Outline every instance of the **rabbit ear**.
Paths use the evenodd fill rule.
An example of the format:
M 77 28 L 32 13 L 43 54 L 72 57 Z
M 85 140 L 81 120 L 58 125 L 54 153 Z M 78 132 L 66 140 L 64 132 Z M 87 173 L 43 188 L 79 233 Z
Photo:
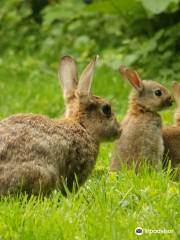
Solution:
M 75 89 L 77 88 L 77 71 L 75 62 L 72 57 L 68 56 L 65 56 L 61 58 L 60 63 L 58 74 L 60 83 L 63 90 L 64 97 L 66 101 L 67 101 L 73 97 L 75 93 Z
M 96 64 L 97 63 L 98 55 L 86 66 L 86 67 L 83 71 L 80 77 L 78 85 L 78 93 L 83 96 L 88 96 L 90 93 L 91 86 L 94 73 Z
M 133 70 L 129 68 L 127 69 L 122 69 L 121 71 L 126 78 L 137 91 L 139 92 L 143 90 L 143 85 L 141 80 L 139 76 L 136 71 Z

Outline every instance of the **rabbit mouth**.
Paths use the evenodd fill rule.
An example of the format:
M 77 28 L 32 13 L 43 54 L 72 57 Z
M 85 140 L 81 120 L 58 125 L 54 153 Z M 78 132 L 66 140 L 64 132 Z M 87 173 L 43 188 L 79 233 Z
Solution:
M 117 139 L 121 136 L 122 130 L 120 127 L 117 131 L 117 129 L 113 131 L 112 132 L 112 133 L 109 139 L 111 141 L 113 141 Z
M 165 108 L 170 107 L 172 106 L 174 101 L 173 100 L 172 98 L 168 98 L 163 104 L 164 109 Z
M 121 135 L 122 129 L 112 129 L 110 130 L 109 130 L 107 134 L 101 138 L 101 142 L 112 142 L 119 138 Z

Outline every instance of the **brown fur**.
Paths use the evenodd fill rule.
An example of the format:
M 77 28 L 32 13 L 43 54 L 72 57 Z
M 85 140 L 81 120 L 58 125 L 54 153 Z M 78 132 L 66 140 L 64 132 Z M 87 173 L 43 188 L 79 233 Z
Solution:
M 145 160 L 149 163 L 154 166 L 160 167 L 161 161 L 163 154 L 164 149 L 162 137 L 162 124 L 160 115 L 157 112 L 168 106 L 172 104 L 172 99 L 167 89 L 158 83 L 154 81 L 148 80 L 141 81 L 139 77 L 136 72 L 130 69 L 121 68 L 121 72 L 124 77 L 132 84 L 134 88 L 131 93 L 129 97 L 129 109 L 124 119 L 121 124 L 122 128 L 122 133 L 120 137 L 115 144 L 110 167 L 111 171 L 117 170 L 121 168 L 121 163 L 131 166 L 134 161 L 137 168 L 139 167 L 140 161 Z M 163 96 L 156 96 L 155 93 L 156 90 L 161 90 Z
M 168 160 L 171 160 L 172 167 L 176 167 L 180 165 L 180 84 L 176 83 L 175 83 L 173 87 L 174 97 L 177 104 L 177 108 L 175 114 L 175 124 L 172 126 L 167 127 L 163 129 L 163 138 L 165 147 L 164 158 L 164 166 L 166 167 L 168 163 Z
M 109 116 L 103 113 L 101 108 L 105 105 L 110 106 L 108 102 L 104 99 L 90 95 L 89 90 L 91 82 L 88 83 L 89 79 L 95 66 L 94 59 L 83 73 L 86 78 L 82 78 L 83 91 L 83 98 L 79 95 L 82 93 L 81 88 L 77 91 L 78 85 L 72 84 L 75 79 L 74 74 L 74 61 L 69 57 L 63 57 L 61 63 L 60 72 L 66 104 L 66 118 L 58 120 L 52 120 L 45 116 L 29 114 L 19 114 L 0 121 L 0 196 L 19 192 L 20 190 L 29 194 L 48 194 L 54 189 L 64 189 L 63 184 L 66 183 L 70 191 L 72 190 L 76 175 L 79 185 L 84 183 L 92 171 L 95 164 L 98 153 L 100 142 L 113 140 L 119 136 L 120 132 L 119 125 L 113 113 Z M 70 91 L 74 94 L 74 99 L 69 100 L 67 96 Z M 86 76 L 86 71 L 91 71 L 89 75 Z M 87 82 L 87 92 L 85 94 L 86 86 Z M 74 109 L 72 108 L 74 100 Z

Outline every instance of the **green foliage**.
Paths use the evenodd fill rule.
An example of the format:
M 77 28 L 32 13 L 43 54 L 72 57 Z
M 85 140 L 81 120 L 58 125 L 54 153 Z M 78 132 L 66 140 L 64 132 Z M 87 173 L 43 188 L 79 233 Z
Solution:
M 14 0 L 10 1 L 2 0 L 0 3 L 0 35 L 1 41 L 0 50 L 2 53 L 7 51 L 7 49 L 12 49 L 16 51 L 21 51 L 25 49 L 27 49 L 32 50 L 35 39 L 34 38 L 33 33 L 36 32 L 37 26 L 33 22 L 33 20 L 29 17 L 31 14 L 31 10 L 29 6 L 27 1 L 19 0 Z
M 115 0 L 110 1 L 108 0 L 96 0 L 98 1 L 94 1 L 94 3 L 86 8 L 87 11 L 99 12 L 103 13 L 116 14 L 123 14 L 127 15 L 130 11 L 132 14 L 132 10 L 134 7 L 136 12 L 139 5 L 137 1 L 133 0 L 125 0 L 127 1 Z
M 161 0 L 157 1 L 153 0 L 123 0 L 114 1 L 104 0 L 99 0 L 95 1 L 91 4 L 86 5 L 81 1 L 74 2 L 74 0 L 62 1 L 49 1 L 48 6 L 43 5 L 40 13 L 42 20 L 41 22 L 36 21 L 33 11 L 32 5 L 39 1 L 30 1 L 14 0 L 10 2 L 3 0 L 0 4 L 0 29 L 1 45 L 0 49 L 3 54 L 7 54 L 8 51 L 22 53 L 26 52 L 31 55 L 35 54 L 49 63 L 58 59 L 60 55 L 66 54 L 70 54 L 83 61 L 89 57 L 98 53 L 100 54 L 104 64 L 116 70 L 121 62 L 126 65 L 133 65 L 141 71 L 144 77 L 149 77 L 166 80 L 173 79 L 179 79 L 180 75 L 179 70 L 180 57 L 179 53 L 180 45 L 179 47 L 180 32 L 179 15 L 180 9 L 179 4 L 180 0 Z
M 108 1 L 104 2 L 98 1 L 90 6 L 86 7 L 83 11 L 78 12 L 79 4 L 73 9 L 73 4 L 69 4 L 68 10 L 70 11 L 70 5 L 72 8 L 70 18 L 63 22 L 60 14 L 58 19 L 57 14 L 53 15 L 55 8 L 61 5 L 57 4 L 50 9 L 48 7 L 44 13 L 44 26 L 50 29 L 47 40 L 56 50 L 58 46 L 54 46 L 55 33 L 64 42 L 71 44 L 63 49 L 63 52 L 68 52 L 72 45 L 73 47 L 71 54 L 74 52 L 80 54 L 81 57 L 85 58 L 89 55 L 95 54 L 100 51 L 105 64 L 117 70 L 119 63 L 138 66 L 145 71 L 145 76 L 151 76 L 157 79 L 163 78 L 167 80 L 173 78 L 178 79 L 180 76 L 178 70 L 179 55 L 176 53 L 179 50 L 178 43 L 180 32 L 180 25 L 177 21 L 172 21 L 172 24 L 166 26 L 158 23 L 159 16 L 152 18 L 152 14 L 153 12 L 151 7 L 156 6 L 159 12 L 162 5 L 154 4 L 149 5 L 149 12 L 145 13 L 145 7 L 144 9 L 134 1 L 130 0 L 128 1 Z M 58 22 L 57 20 L 61 21 L 62 31 L 57 27 Z M 164 10 L 168 11 L 170 4 L 166 4 Z M 47 21 L 49 17 L 48 13 L 51 13 L 51 21 Z M 74 10 L 77 14 L 76 15 L 72 14 Z M 149 19 L 150 11 L 151 13 L 151 19 Z M 134 12 L 130 10 L 134 8 Z M 179 13 L 172 13 L 175 15 Z M 56 21 L 56 24 L 52 23 Z
M 167 11 L 174 11 L 178 9 L 179 0 L 157 0 L 159 1 L 153 0 L 149 1 L 145 0 L 139 0 L 142 4 L 144 8 L 148 11 L 153 14 L 157 14 Z
M 149 14 L 154 15 L 159 14 L 163 12 L 173 12 L 177 10 L 179 6 L 179 0 L 157 0 L 159 1 L 153 0 L 128 0 L 124 1 L 120 0 L 111 0 L 113 1 L 105 0 L 97 0 L 90 6 L 90 10 L 94 11 L 98 11 L 104 13 L 120 13 L 131 14 L 135 15 L 136 14 L 138 10 L 147 12 Z

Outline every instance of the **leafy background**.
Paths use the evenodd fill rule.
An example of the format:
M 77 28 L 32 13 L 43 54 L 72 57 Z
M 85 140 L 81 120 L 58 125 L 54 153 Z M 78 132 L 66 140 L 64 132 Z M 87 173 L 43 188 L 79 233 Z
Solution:
M 121 62 L 128 65 L 133 65 L 140 68 L 144 75 L 166 79 L 179 78 L 179 73 L 180 65 L 179 61 L 180 39 L 180 13 L 179 0 L 128 0 L 124 1 L 120 0 L 78 0 L 59 1 L 47 0 L 30 0 L 26 1 L 20 0 L 10 0 L 12 1 L 1 0 L 0 21 L 0 32 L 1 44 L 0 46 L 1 56 L 12 54 L 19 55 L 23 54 L 32 55 L 37 55 L 47 63 L 51 63 L 58 60 L 59 55 L 70 53 L 81 61 L 85 60 L 92 55 L 99 53 L 104 64 L 112 68 L 116 69 Z

